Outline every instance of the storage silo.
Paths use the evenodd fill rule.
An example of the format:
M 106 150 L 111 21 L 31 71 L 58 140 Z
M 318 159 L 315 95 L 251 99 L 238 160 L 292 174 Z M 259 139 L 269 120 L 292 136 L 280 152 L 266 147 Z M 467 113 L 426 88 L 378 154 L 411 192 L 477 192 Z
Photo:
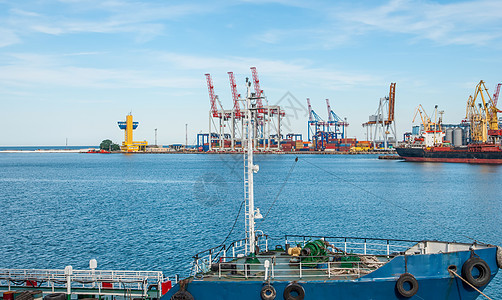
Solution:
M 456 147 L 463 145 L 463 129 L 458 127 L 453 130 L 453 145 Z
M 447 128 L 446 130 L 445 141 L 447 141 L 451 143 L 453 146 L 453 128 Z

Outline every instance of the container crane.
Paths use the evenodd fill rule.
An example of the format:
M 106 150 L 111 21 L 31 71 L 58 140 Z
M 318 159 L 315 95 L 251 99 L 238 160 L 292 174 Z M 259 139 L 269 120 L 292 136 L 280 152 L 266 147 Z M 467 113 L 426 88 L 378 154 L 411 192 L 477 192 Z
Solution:
M 221 115 L 218 111 L 216 103 L 218 99 L 214 92 L 214 87 L 211 76 L 208 72 L 207 74 L 205 74 L 207 82 L 209 97 L 210 98 L 211 110 L 212 116 L 217 118 L 221 117 Z
M 312 108 L 309 97 L 307 99 L 308 109 L 309 113 L 308 130 L 308 140 L 313 142 L 315 150 L 324 150 L 326 144 L 328 139 L 327 132 L 327 124 Z
M 234 112 L 234 117 L 237 119 L 241 119 L 242 115 L 240 110 L 240 106 L 238 100 L 241 96 L 237 91 L 237 86 L 235 81 L 235 77 L 233 73 L 234 72 L 228 72 L 230 84 L 233 100 L 233 104 L 234 104 L 233 108 Z
M 349 125 L 349 124 L 337 115 L 331 108 L 330 104 L 329 99 L 326 99 L 327 109 L 328 113 L 327 130 L 331 136 L 331 138 L 338 139 L 340 138 L 343 139 L 345 138 L 345 127 Z
M 265 113 L 265 111 L 263 109 L 262 97 L 263 91 L 260 87 L 260 84 L 257 72 L 256 67 L 251 67 L 252 75 L 253 79 L 253 83 L 255 90 L 255 97 L 257 98 L 256 103 L 258 110 L 259 113 Z

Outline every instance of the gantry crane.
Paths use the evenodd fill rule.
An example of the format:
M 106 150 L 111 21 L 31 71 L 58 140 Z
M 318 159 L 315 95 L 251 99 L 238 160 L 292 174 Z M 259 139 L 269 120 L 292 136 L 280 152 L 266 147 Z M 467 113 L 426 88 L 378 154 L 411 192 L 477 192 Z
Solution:
M 502 133 L 499 129 L 497 114 L 499 111 L 496 106 L 496 102 L 492 100 L 483 80 L 481 80 L 477 85 L 475 89 L 474 96 L 469 96 L 466 109 L 466 120 L 470 123 L 471 141 L 481 143 L 486 143 L 489 139 L 489 135 L 492 142 L 500 137 Z M 494 95 L 498 100 L 498 95 L 497 91 Z M 479 104 L 475 101 L 480 99 Z
M 337 115 L 331 108 L 330 104 L 329 99 L 326 99 L 327 109 L 328 113 L 327 130 L 331 138 L 336 139 L 344 139 L 345 137 L 345 127 L 349 125 L 349 124 Z
M 324 150 L 328 141 L 328 133 L 327 129 L 328 123 L 323 120 L 312 108 L 309 97 L 307 98 L 307 102 L 309 114 L 308 129 L 308 140 L 312 142 L 315 150 Z
M 384 149 L 388 149 L 389 140 L 390 141 L 396 142 L 397 137 L 396 133 L 395 116 L 394 112 L 395 108 L 395 93 L 396 83 L 390 83 L 389 96 L 381 98 L 375 115 L 369 116 L 369 121 L 361 125 L 367 128 L 367 132 L 368 140 L 373 142 L 374 149 L 377 149 L 377 144 L 383 143 Z
M 228 72 L 233 103 L 233 108 L 230 110 L 224 110 L 217 94 L 215 94 L 213 82 L 210 74 L 205 74 L 207 83 L 210 101 L 209 124 L 209 134 L 198 134 L 198 147 L 202 136 L 202 146 L 208 145 L 207 150 L 225 151 L 242 150 L 242 143 L 241 139 L 243 132 L 244 125 L 243 124 L 244 114 L 240 106 L 239 102 L 243 100 L 238 92 L 235 77 L 233 72 Z M 282 137 L 281 132 L 281 119 L 285 116 L 285 112 L 277 105 L 269 105 L 265 96 L 261 89 L 256 67 L 251 68 L 254 86 L 256 92 L 253 97 L 253 107 L 257 112 L 253 114 L 255 118 L 255 140 L 256 148 L 260 150 L 280 150 Z

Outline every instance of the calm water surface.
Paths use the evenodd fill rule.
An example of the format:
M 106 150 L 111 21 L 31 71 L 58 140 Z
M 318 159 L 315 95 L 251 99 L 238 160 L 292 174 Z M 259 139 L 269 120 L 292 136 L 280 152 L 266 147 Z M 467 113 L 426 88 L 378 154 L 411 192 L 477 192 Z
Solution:
M 0 268 L 63 268 L 67 265 L 87 269 L 89 259 L 96 258 L 100 269 L 160 270 L 168 274 L 185 274 L 191 256 L 200 250 L 218 245 L 229 232 L 243 197 L 242 170 L 243 163 L 241 155 L 126 155 L 116 154 L 106 155 L 67 153 L 0 153 Z M 301 155 L 295 165 L 293 155 L 257 155 L 256 160 L 261 170 L 255 177 L 256 204 L 264 215 L 278 197 L 267 218 L 258 222 L 258 228 L 266 232 L 280 244 L 285 234 L 307 234 L 333 236 L 354 236 L 419 240 L 428 239 L 468 241 L 465 236 L 493 244 L 502 245 L 502 166 L 431 163 L 409 163 L 398 161 L 382 161 L 371 155 L 350 156 L 338 155 Z M 498 275 L 485 292 L 494 299 L 502 297 L 502 275 Z M 243 238 L 244 222 L 242 214 L 231 239 Z M 289 180 L 284 184 L 286 176 L 294 166 Z

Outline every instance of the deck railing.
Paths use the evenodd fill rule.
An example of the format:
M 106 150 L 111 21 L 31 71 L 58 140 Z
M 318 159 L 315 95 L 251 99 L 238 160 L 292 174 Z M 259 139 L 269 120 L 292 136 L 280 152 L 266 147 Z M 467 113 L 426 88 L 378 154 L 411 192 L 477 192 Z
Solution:
M 242 257 L 246 255 L 246 239 L 242 239 L 233 242 L 227 245 L 223 244 L 200 252 L 193 256 L 193 264 L 191 268 L 191 276 L 198 274 L 207 272 L 212 264 L 216 262 L 226 262 L 229 257 Z M 259 249 L 264 251 L 268 251 L 268 236 L 263 234 L 257 236 L 257 242 Z
M 86 294 L 85 290 L 88 289 L 90 294 L 111 295 L 125 295 L 128 291 L 129 295 L 146 297 L 151 289 L 155 289 L 161 295 L 162 282 L 170 280 L 159 271 L 133 271 L 111 270 L 73 270 L 70 265 L 64 269 L 0 269 L 0 289 L 12 290 L 22 287 L 30 287 L 52 292 L 64 290 L 68 294 L 73 294 L 75 290 L 79 290 L 78 294 Z
M 345 260 L 340 260 L 340 256 L 332 256 L 294 257 L 294 262 L 289 261 L 290 256 L 283 257 L 259 255 L 259 263 L 246 263 L 246 260 L 251 258 L 237 258 L 229 257 L 225 259 L 230 262 L 224 263 L 214 263 L 207 272 L 197 274 L 196 279 L 233 279 L 266 280 L 270 279 L 283 280 L 288 280 L 309 279 L 313 280 L 345 278 L 346 279 L 354 279 L 370 273 L 388 262 L 391 259 L 386 257 L 347 255 Z
M 385 255 L 387 256 L 403 252 L 420 241 L 407 240 L 391 239 L 347 237 L 312 236 L 297 235 L 285 235 L 285 244 L 293 247 L 297 245 L 304 247 L 308 242 L 320 239 L 322 239 L 334 247 L 329 247 L 331 251 L 337 252 L 338 249 L 346 253 L 354 253 L 366 255 L 368 254 L 373 255 Z

